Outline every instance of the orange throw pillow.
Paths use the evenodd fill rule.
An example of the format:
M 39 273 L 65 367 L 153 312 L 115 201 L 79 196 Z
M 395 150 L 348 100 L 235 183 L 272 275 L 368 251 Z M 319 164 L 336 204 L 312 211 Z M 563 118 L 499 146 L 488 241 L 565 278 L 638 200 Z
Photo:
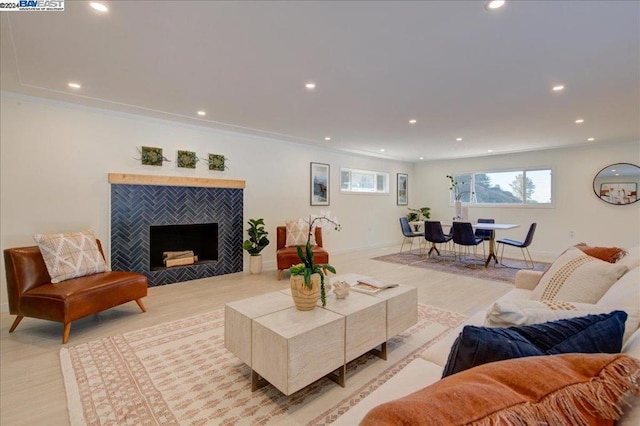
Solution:
M 615 263 L 623 257 L 627 253 L 624 249 L 616 247 L 599 247 L 589 246 L 584 243 L 580 243 L 575 246 L 586 254 L 604 261 L 611 263 Z
M 428 387 L 397 400 L 380 405 L 369 412 L 361 422 L 363 426 L 402 425 L 425 425 L 462 424 L 494 425 L 565 424 L 610 425 L 623 414 L 619 405 L 624 395 L 629 392 L 640 394 L 640 360 L 623 354 L 563 354 L 546 356 L 520 358 L 485 364 L 447 377 Z

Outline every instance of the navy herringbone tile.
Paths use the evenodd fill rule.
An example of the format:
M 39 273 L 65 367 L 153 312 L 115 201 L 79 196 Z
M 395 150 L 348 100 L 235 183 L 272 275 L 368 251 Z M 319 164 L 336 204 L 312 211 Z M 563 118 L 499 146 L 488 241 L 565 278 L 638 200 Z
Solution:
M 243 190 L 226 188 L 205 188 L 138 185 L 111 185 L 111 266 L 113 270 L 125 270 L 139 272 L 147 276 L 150 287 L 242 271 L 243 265 L 242 247 L 243 233 Z M 218 261 L 204 264 L 175 267 L 166 270 L 150 271 L 149 228 L 156 225 L 196 224 L 217 222 L 219 235 L 218 246 Z

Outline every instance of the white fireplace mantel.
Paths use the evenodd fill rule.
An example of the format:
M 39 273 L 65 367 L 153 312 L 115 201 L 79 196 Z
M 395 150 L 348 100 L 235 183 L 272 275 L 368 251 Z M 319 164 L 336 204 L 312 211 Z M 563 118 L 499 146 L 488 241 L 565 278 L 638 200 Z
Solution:
M 245 188 L 245 180 L 239 180 L 221 179 L 175 176 L 147 175 L 121 173 L 108 173 L 108 183 L 113 184 L 144 185 L 169 186 L 200 187 L 215 188 L 232 188 L 241 189 Z

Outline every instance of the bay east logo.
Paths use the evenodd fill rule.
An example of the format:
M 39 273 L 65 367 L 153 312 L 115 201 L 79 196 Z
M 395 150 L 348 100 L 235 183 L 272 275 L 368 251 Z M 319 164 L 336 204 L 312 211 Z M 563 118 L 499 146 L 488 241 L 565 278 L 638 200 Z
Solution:
M 64 0 L 21 0 L 9 2 L 0 1 L 0 11 L 64 11 Z

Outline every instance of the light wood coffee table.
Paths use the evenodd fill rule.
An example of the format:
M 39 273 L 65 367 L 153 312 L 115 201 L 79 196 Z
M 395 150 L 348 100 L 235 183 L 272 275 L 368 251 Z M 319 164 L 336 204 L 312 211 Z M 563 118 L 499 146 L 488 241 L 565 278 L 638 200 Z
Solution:
M 374 350 L 381 358 L 386 359 L 386 341 L 417 322 L 417 289 L 407 286 L 399 286 L 373 295 L 351 292 L 346 299 L 336 299 L 332 293 L 327 295 L 327 306 L 307 311 L 299 311 L 295 308 L 289 289 L 228 303 L 225 307 L 225 347 L 252 368 L 252 391 L 270 383 L 287 396 L 325 376 L 344 386 L 347 363 L 368 352 Z M 380 345 L 380 351 L 375 350 Z

